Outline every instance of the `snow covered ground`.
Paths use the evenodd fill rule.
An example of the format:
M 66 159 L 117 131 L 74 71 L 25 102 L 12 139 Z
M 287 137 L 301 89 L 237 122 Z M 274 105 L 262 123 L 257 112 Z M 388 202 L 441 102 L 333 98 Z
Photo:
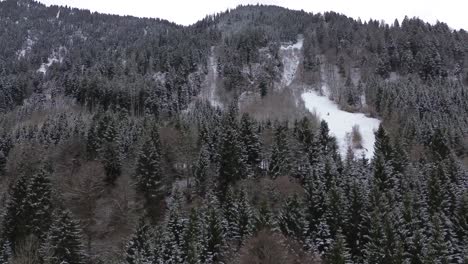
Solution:
M 331 133 L 337 138 L 340 152 L 343 158 L 345 157 L 350 141 L 349 139 L 353 126 L 358 125 L 363 140 L 362 143 L 363 149 L 355 149 L 355 155 L 359 157 L 363 154 L 368 158 L 372 158 L 373 154 L 373 148 L 375 140 L 374 132 L 378 129 L 380 122 L 378 119 L 368 117 L 361 113 L 351 113 L 339 109 L 337 105 L 326 96 L 320 96 L 316 91 L 311 91 L 301 94 L 307 109 L 327 122 Z
M 285 46 L 281 46 L 279 53 L 280 54 L 283 66 L 283 73 L 281 83 L 282 88 L 290 85 L 294 79 L 300 62 L 300 56 L 302 55 L 303 39 L 302 37 L 299 37 L 297 43 L 291 45 Z
M 202 97 L 210 102 L 210 104 L 214 107 L 224 108 L 223 107 L 223 105 L 219 98 L 217 94 L 217 85 L 218 73 L 217 69 L 218 65 L 217 60 L 215 53 L 214 47 L 212 47 L 211 50 L 211 54 L 209 58 L 208 73 L 207 79 L 208 83 L 207 88 L 206 90 L 202 92 Z
M 58 53 L 57 51 L 53 51 L 53 53 L 49 56 L 48 61 L 47 63 L 42 63 L 40 67 L 37 71 L 42 73 L 44 74 L 46 73 L 48 68 L 54 63 L 62 63 L 64 58 L 63 57 L 64 52 L 66 52 L 66 48 L 65 47 L 61 47 L 58 49 Z

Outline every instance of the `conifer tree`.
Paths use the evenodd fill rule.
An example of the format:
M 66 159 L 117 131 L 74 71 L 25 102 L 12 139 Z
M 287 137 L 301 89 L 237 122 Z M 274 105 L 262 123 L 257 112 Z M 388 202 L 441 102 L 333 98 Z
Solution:
M 200 256 L 203 250 L 202 246 L 201 235 L 201 225 L 199 217 L 197 211 L 194 209 L 192 209 L 188 221 L 187 228 L 185 229 L 183 243 L 183 255 L 185 263 L 192 264 L 196 264 L 200 263 Z
M 3 177 L 5 174 L 5 169 L 7 160 L 5 155 L 2 150 L 1 152 L 0 150 L 0 177 Z
M 152 241 L 153 237 L 151 228 L 145 223 L 144 219 L 141 219 L 139 225 L 137 229 L 130 240 L 127 245 L 126 251 L 125 258 L 126 263 L 131 264 L 143 264 L 150 263 L 155 260 L 155 256 L 153 256 L 153 248 Z
M 247 194 L 243 191 L 239 192 L 237 204 L 238 209 L 237 222 L 237 239 L 241 244 L 248 236 L 252 235 L 253 231 L 253 223 L 254 217 L 252 209 L 248 200 Z
M 44 168 L 43 168 L 33 176 L 28 186 L 25 202 L 25 212 L 28 212 L 27 215 L 28 222 L 27 223 L 28 229 L 39 238 L 43 238 L 49 227 L 52 217 L 52 188 L 49 176 L 49 172 Z
M 222 220 L 218 211 L 214 208 L 212 203 L 208 209 L 206 213 L 205 225 L 205 234 L 203 240 L 203 251 L 201 255 L 201 263 L 217 263 L 222 260 L 224 249 L 224 243 L 225 235 L 223 231 L 223 227 Z
M 289 198 L 280 213 L 278 221 L 279 228 L 284 235 L 300 240 L 304 239 L 304 235 L 306 230 L 306 225 L 304 219 L 304 214 L 302 210 L 302 207 L 297 196 L 294 196 Z
M 45 262 L 53 264 L 69 263 L 70 264 L 83 264 L 87 262 L 87 259 L 83 249 L 82 238 L 81 232 L 78 224 L 72 217 L 70 211 L 65 211 L 55 215 L 51 227 L 47 233 L 45 241 L 41 246 L 41 251 Z
M 27 234 L 27 220 L 26 203 L 26 199 L 28 192 L 28 184 L 26 176 L 21 176 L 16 182 L 11 189 L 10 194 L 10 198 L 7 204 L 2 223 L 2 228 L 1 228 L 3 240 L 8 240 L 13 250 L 15 244 L 20 238 L 24 238 Z
M 265 200 L 260 203 L 260 207 L 257 213 L 254 214 L 255 218 L 255 232 L 258 232 L 264 229 L 268 230 L 272 228 L 273 224 L 272 214 L 267 202 Z
M 244 151 L 240 142 L 238 131 L 237 119 L 237 107 L 233 104 L 223 120 L 223 133 L 221 141 L 219 156 L 220 160 L 219 166 L 218 187 L 221 200 L 223 199 L 229 186 L 241 179 L 247 176 L 246 174 L 245 166 Z
M 318 226 L 325 212 L 326 208 L 325 199 L 326 195 L 323 184 L 320 178 L 318 178 L 315 173 L 312 178 L 306 180 L 304 188 L 305 194 L 304 198 L 305 210 L 305 218 L 307 225 L 308 229 L 308 233 L 307 235 L 310 240 L 313 241 Z
M 351 259 L 351 256 L 347 247 L 345 238 L 343 234 L 342 235 L 341 230 L 338 230 L 336 237 L 330 249 L 326 254 L 325 259 L 325 263 L 330 264 L 349 264 L 353 263 Z
M 0 249 L 0 263 L 5 264 L 12 264 L 13 251 L 12 249 L 11 242 L 7 239 L 2 241 L 1 240 Z
M 87 133 L 87 140 L 86 145 L 87 157 L 90 161 L 96 159 L 99 150 L 101 145 L 100 141 L 97 136 L 96 130 L 93 124 L 92 123 Z
M 183 236 L 185 232 L 185 220 L 182 216 L 180 210 L 181 203 L 179 194 L 176 192 L 173 196 L 173 201 L 170 210 L 165 229 L 164 248 L 162 257 L 165 263 L 172 264 L 178 263 L 182 263 L 184 258 L 183 253 L 184 241 Z
M 195 166 L 194 176 L 195 180 L 195 185 L 198 195 L 204 197 L 208 190 L 209 185 L 212 178 L 212 174 L 210 160 L 210 154 L 207 147 L 203 145 L 200 151 L 199 157 L 197 162 Z
M 251 117 L 247 114 L 243 114 L 241 119 L 240 126 L 240 138 L 243 144 L 245 150 L 246 160 L 246 164 L 249 166 L 250 174 L 257 174 L 260 169 L 261 155 L 260 142 L 257 134 L 255 129 L 254 122 Z
M 279 124 L 275 130 L 274 141 L 269 168 L 269 172 L 270 176 L 274 178 L 285 175 L 289 172 L 290 167 L 290 149 L 288 137 L 288 131 L 287 124 Z
M 105 173 L 105 178 L 104 180 L 106 184 L 111 185 L 115 185 L 116 180 L 121 174 L 122 170 L 122 166 L 121 161 L 118 150 L 116 144 L 108 143 L 103 143 L 103 146 L 101 150 L 104 165 Z
M 162 180 L 161 157 L 158 149 L 156 148 L 154 140 L 150 137 L 148 137 L 143 145 L 138 157 L 136 168 L 136 185 L 138 190 L 142 192 L 145 198 L 148 205 L 154 205 L 162 199 L 164 195 L 163 193 L 164 191 Z

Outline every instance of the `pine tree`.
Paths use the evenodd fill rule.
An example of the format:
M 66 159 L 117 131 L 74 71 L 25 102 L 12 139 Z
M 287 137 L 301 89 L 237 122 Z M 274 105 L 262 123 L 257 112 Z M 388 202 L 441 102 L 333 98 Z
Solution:
M 7 160 L 5 155 L 2 150 L 1 152 L 0 150 L 0 177 L 3 177 L 5 174 L 5 169 Z
M 14 245 L 19 239 L 24 238 L 27 234 L 27 218 L 28 213 L 25 211 L 26 199 L 28 192 L 28 184 L 26 176 L 21 176 L 16 182 L 11 189 L 10 194 L 10 198 L 6 206 L 5 214 L 3 218 L 1 232 L 2 230 L 2 239 L 10 241 L 12 249 L 14 250 Z
M 320 220 L 319 218 L 319 223 L 316 228 L 316 230 L 313 237 L 313 243 L 310 242 L 312 246 L 308 246 L 310 247 L 321 255 L 323 255 L 327 252 L 328 252 L 333 242 L 333 239 L 331 234 L 329 225 L 327 224 L 325 219 L 321 218 Z
M 233 240 L 237 240 L 238 231 L 238 227 L 237 222 L 239 213 L 238 209 L 238 204 L 236 198 L 236 194 L 233 189 L 234 188 L 229 187 L 227 191 L 222 204 L 223 214 L 225 222 L 225 232 L 226 238 Z
M 252 209 L 248 200 L 247 194 L 243 191 L 240 191 L 237 203 L 238 207 L 237 223 L 237 238 L 241 244 L 248 236 L 252 235 L 253 231 L 253 222 L 254 218 Z
M 120 160 L 119 152 L 116 145 L 114 144 L 108 143 L 104 143 L 101 151 L 102 153 L 103 160 L 105 172 L 106 176 L 104 180 L 106 184 L 111 185 L 115 185 L 117 178 L 121 175 L 122 169 L 121 158 Z
M 329 251 L 326 253 L 325 258 L 325 263 L 328 264 L 349 264 L 353 263 L 351 260 L 351 256 L 347 247 L 346 243 L 345 238 L 341 232 L 341 230 L 338 230 L 336 237 Z
M 288 129 L 287 124 L 282 124 L 277 126 L 275 130 L 274 141 L 269 168 L 269 173 L 271 177 L 275 178 L 279 176 L 283 176 L 287 174 L 290 170 L 290 153 L 288 135 Z
M 223 123 L 223 133 L 221 142 L 219 155 L 220 157 L 218 183 L 218 187 L 221 200 L 223 200 L 229 186 L 230 186 L 239 180 L 247 176 L 246 174 L 245 166 L 244 151 L 240 142 L 238 131 L 237 119 L 237 110 L 234 104 L 224 118 Z
M 87 262 L 87 258 L 83 250 L 82 237 L 79 226 L 72 217 L 70 211 L 64 211 L 56 215 L 48 232 L 45 240 L 41 247 L 41 251 L 45 262 L 53 264 L 69 263 L 70 264 L 83 264 Z
M 141 264 L 152 263 L 155 259 L 153 255 L 153 248 L 152 241 L 153 237 L 151 228 L 145 223 L 144 219 L 141 219 L 139 225 L 137 229 L 130 240 L 127 245 L 126 251 L 125 258 L 126 263 L 131 264 Z
M 217 263 L 222 260 L 224 249 L 224 244 L 225 234 L 224 236 L 222 221 L 220 217 L 220 213 L 211 204 L 206 213 L 205 225 L 205 235 L 203 239 L 203 251 L 201 257 L 201 263 Z
M 348 200 L 347 207 L 346 211 L 348 216 L 345 224 L 344 233 L 346 236 L 352 258 L 355 262 L 359 262 L 363 256 L 363 245 L 365 240 L 364 238 L 365 230 L 363 230 L 365 221 L 364 216 L 366 207 L 365 190 L 362 185 L 358 180 L 353 180 L 351 184 L 350 189 L 348 196 Z
M 294 196 L 289 198 L 281 211 L 279 216 L 278 223 L 279 228 L 284 235 L 300 240 L 303 240 L 306 229 L 306 224 L 304 218 L 304 214 L 302 210 L 302 207 L 297 196 Z
M 183 236 L 185 232 L 185 220 L 182 216 L 180 212 L 180 198 L 178 193 L 175 192 L 173 201 L 170 210 L 166 225 L 166 229 L 164 241 L 163 259 L 165 263 L 171 264 L 182 263 L 183 259 L 183 253 L 184 241 Z
M 88 160 L 94 160 L 98 156 L 98 152 L 101 146 L 101 143 L 97 135 L 95 127 L 91 125 L 87 133 L 87 139 L 86 146 L 87 156 Z
M 260 207 L 257 213 L 254 214 L 255 218 L 255 232 L 258 232 L 265 229 L 268 230 L 272 228 L 273 224 L 273 217 L 270 209 L 269 208 L 268 204 L 265 200 L 260 203 Z
M 208 190 L 212 176 L 210 160 L 210 154 L 207 147 L 203 145 L 200 151 L 200 154 L 194 171 L 195 185 L 198 195 L 204 197 Z
M 258 174 L 260 169 L 261 155 L 260 142 L 257 134 L 255 130 L 254 122 L 251 117 L 247 114 L 243 114 L 241 119 L 240 126 L 240 138 L 243 144 L 245 150 L 246 158 L 246 163 L 249 167 L 250 173 L 253 174 Z
M 336 140 L 334 137 L 329 134 L 329 129 L 328 125 L 326 121 L 322 120 L 320 124 L 320 126 L 318 134 L 318 142 L 321 148 L 321 153 L 328 155 L 334 156 L 337 155 L 336 150 L 337 152 Z
M 43 167 L 40 171 L 33 176 L 28 186 L 25 202 L 25 212 L 28 212 L 28 229 L 39 238 L 43 238 L 47 231 L 52 219 L 52 188 L 49 176 L 49 172 Z
M 138 157 L 136 168 L 136 185 L 138 190 L 142 192 L 145 198 L 148 205 L 154 205 L 162 199 L 164 195 L 164 189 L 162 181 L 161 160 L 161 156 L 159 150 L 156 148 L 154 140 L 150 137 L 146 139 L 146 140 Z
M 11 244 L 9 240 L 3 240 L 5 241 L 1 241 L 0 248 L 0 263 L 3 264 L 10 264 L 14 263 L 12 262 L 13 252 Z
M 188 222 L 187 227 L 184 234 L 183 245 L 183 249 L 184 263 L 192 264 L 196 264 L 200 263 L 200 256 L 202 252 L 201 229 L 199 217 L 197 211 L 192 208 Z
M 307 237 L 312 242 L 317 231 L 318 226 L 325 212 L 326 208 L 325 199 L 326 195 L 325 190 L 320 178 L 318 178 L 315 173 L 312 178 L 306 180 L 304 188 L 305 194 L 304 198 L 305 210 L 305 219 L 307 223 L 308 231 Z

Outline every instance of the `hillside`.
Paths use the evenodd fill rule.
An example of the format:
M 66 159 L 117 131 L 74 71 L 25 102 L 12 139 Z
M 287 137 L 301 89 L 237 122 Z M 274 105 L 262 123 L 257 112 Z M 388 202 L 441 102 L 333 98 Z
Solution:
M 190 26 L 180 26 L 165 20 L 105 15 L 67 7 L 47 6 L 31 0 L 0 0 L 0 263 L 139 263 L 464 263 L 468 261 L 468 174 L 468 32 L 453 30 L 441 22 L 431 25 L 416 18 L 407 18 L 389 25 L 376 21 L 363 22 L 335 13 L 315 14 L 273 6 L 251 5 L 209 16 Z

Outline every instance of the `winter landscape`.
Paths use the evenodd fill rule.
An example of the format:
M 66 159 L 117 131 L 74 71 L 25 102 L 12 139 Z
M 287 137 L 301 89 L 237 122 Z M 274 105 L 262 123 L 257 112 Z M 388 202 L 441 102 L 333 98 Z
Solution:
M 322 13 L 269 5 L 243 5 L 207 16 L 188 26 L 161 19 L 111 15 L 66 6 L 46 5 L 34 0 L 0 0 L 0 264 L 102 264 L 205 263 L 246 264 L 373 264 L 468 263 L 468 31 L 453 28 L 443 22 L 429 23 L 415 17 L 390 21 L 364 20 L 331 11 Z

